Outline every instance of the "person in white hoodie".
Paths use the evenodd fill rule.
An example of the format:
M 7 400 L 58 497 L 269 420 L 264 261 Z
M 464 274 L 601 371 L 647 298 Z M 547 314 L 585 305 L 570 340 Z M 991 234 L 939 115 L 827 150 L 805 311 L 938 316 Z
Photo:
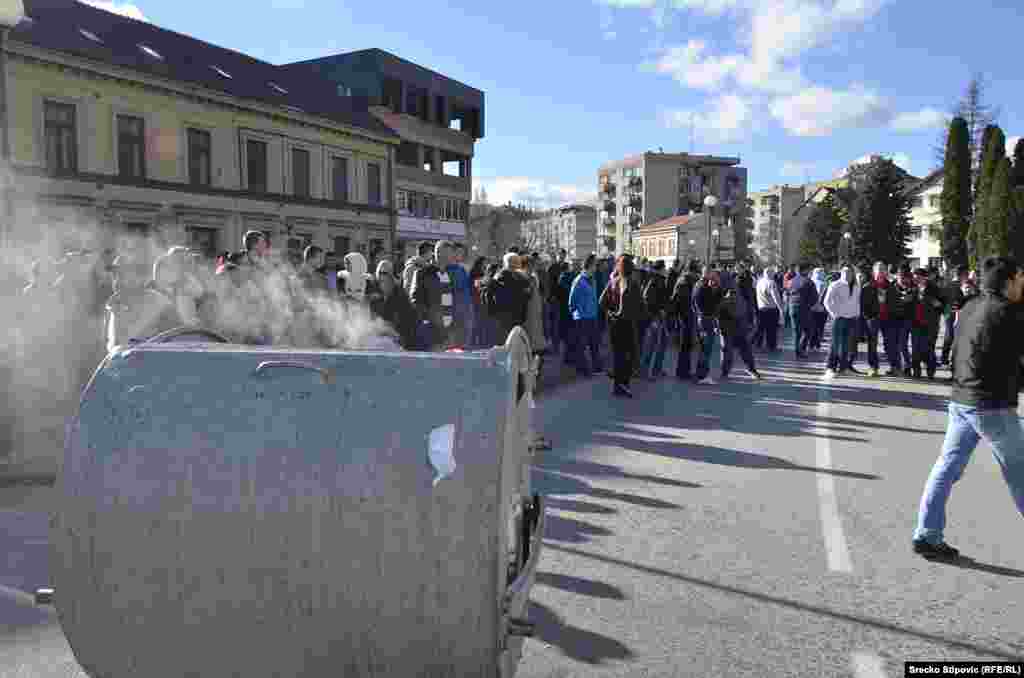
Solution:
M 775 268 L 771 266 L 765 268 L 763 274 L 756 284 L 755 293 L 758 315 L 757 331 L 753 342 L 754 346 L 760 347 L 764 341 L 769 351 L 773 353 L 778 350 L 778 329 L 781 324 L 784 313 L 784 303 L 778 287 L 775 281 Z
M 826 310 L 833 321 L 833 331 L 828 366 L 824 377 L 832 378 L 851 369 L 850 336 L 855 330 L 860 314 L 860 291 L 851 266 L 845 264 L 841 270 L 840 279 L 831 283 L 825 293 L 824 304 Z

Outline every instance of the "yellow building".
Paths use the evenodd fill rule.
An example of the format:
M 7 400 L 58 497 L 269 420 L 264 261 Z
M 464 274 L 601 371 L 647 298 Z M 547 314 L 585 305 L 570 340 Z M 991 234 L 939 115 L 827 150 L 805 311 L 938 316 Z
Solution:
M 49 243 L 54 253 L 70 247 L 116 246 L 119 239 L 142 234 L 164 245 L 184 244 L 209 253 L 240 249 L 244 231 L 254 228 L 269 233 L 273 247 L 293 255 L 312 242 L 339 254 L 360 250 L 372 259 L 391 254 L 394 245 L 393 160 L 399 137 L 375 117 L 358 111 L 331 82 L 309 74 L 286 73 L 283 69 L 182 35 L 69 0 L 26 1 L 27 18 L 10 32 L 5 49 L 9 139 L 14 180 L 10 208 L 15 218 L 8 236 L 23 244 Z

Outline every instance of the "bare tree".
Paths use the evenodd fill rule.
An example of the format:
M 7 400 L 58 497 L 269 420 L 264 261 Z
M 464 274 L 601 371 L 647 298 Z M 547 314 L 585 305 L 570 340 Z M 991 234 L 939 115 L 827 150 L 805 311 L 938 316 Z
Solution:
M 972 161 L 972 186 L 975 185 L 980 166 L 981 153 L 985 150 L 981 147 L 983 132 L 988 125 L 995 124 L 1001 113 L 1000 108 L 987 103 L 986 96 L 989 82 L 983 73 L 978 72 L 973 74 L 961 98 L 951 109 L 951 113 L 945 120 L 937 144 L 933 148 L 936 167 L 940 169 L 944 165 L 949 128 L 953 117 L 962 117 L 968 124 L 970 154 Z

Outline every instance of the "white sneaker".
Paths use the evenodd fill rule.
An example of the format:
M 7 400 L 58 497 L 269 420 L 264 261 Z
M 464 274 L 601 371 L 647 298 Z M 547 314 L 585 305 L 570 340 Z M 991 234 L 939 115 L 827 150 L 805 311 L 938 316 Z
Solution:
M 829 380 L 833 379 L 837 376 L 835 370 L 831 369 L 827 369 L 824 374 L 824 379 Z
M 710 376 L 708 376 L 698 382 L 699 384 L 704 385 L 715 385 L 717 381 L 713 380 Z

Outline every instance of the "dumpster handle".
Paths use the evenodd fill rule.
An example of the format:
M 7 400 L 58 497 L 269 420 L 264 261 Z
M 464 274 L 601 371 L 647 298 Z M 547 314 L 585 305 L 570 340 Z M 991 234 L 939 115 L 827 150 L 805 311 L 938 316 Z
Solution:
M 288 368 L 309 370 L 319 373 L 324 384 L 330 384 L 334 383 L 335 378 L 333 370 L 319 367 L 315 365 L 298 361 L 281 360 L 279 361 L 262 361 L 256 368 L 252 376 L 255 377 L 259 376 L 265 371 L 277 368 Z

